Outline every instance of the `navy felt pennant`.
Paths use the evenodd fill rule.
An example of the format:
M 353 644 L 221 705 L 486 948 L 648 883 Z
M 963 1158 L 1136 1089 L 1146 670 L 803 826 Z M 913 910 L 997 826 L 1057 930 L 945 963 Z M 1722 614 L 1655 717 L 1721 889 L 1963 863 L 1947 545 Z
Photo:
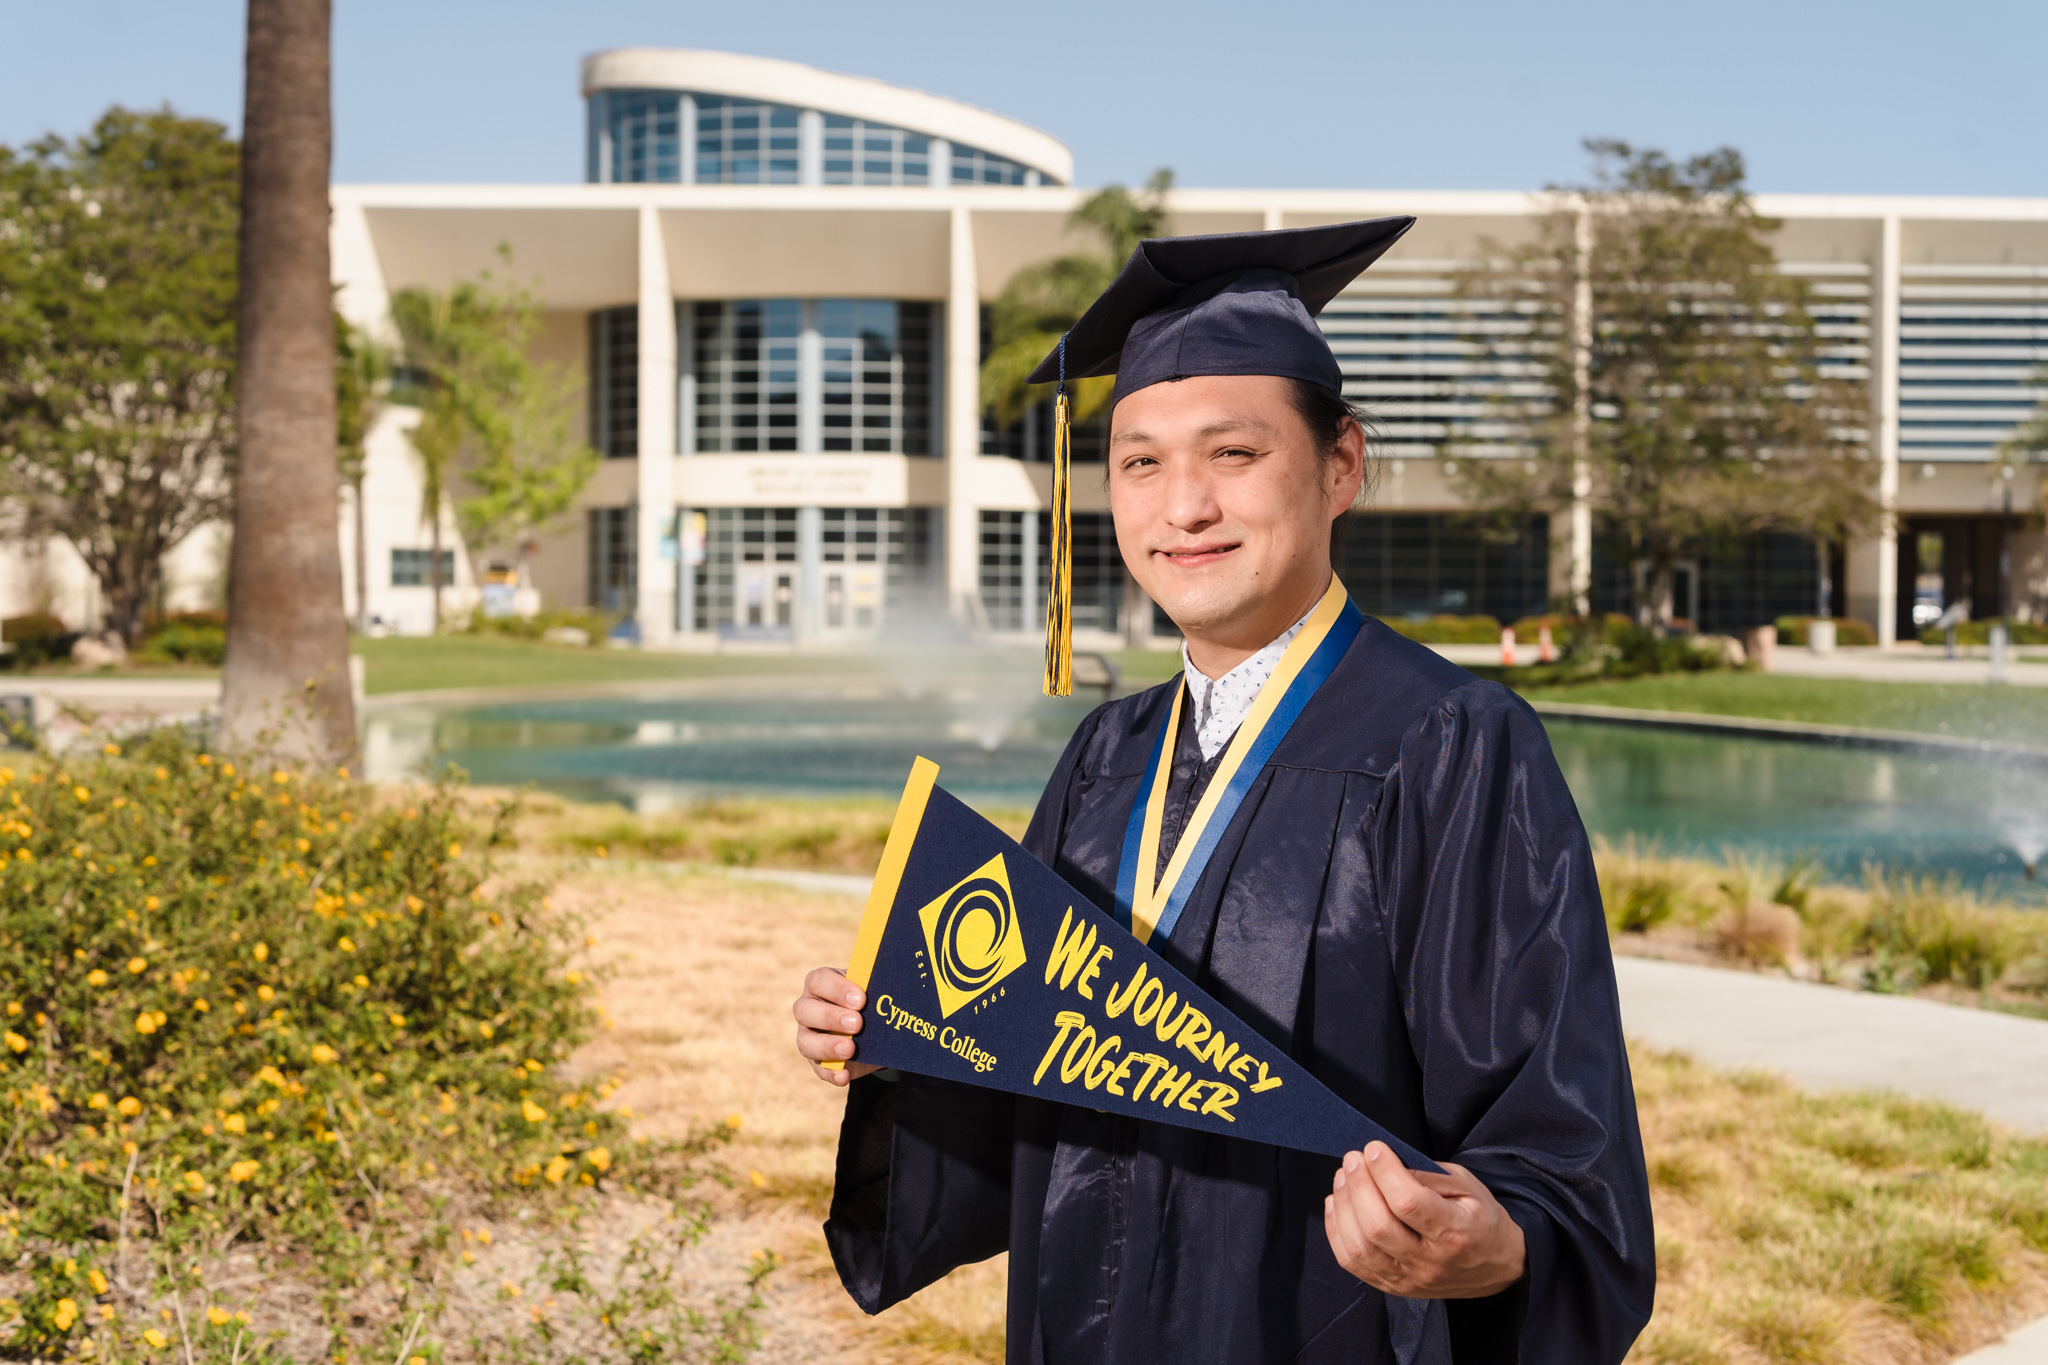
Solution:
M 938 766 L 919 757 L 906 786 L 856 940 L 848 975 L 868 993 L 856 1058 L 862 1062 L 1335 1157 L 1383 1140 L 1413 1169 L 1439 1170 L 1433 1162 L 1349 1106 L 1284 1053 L 1217 1003 L 995 826 L 937 786 Z

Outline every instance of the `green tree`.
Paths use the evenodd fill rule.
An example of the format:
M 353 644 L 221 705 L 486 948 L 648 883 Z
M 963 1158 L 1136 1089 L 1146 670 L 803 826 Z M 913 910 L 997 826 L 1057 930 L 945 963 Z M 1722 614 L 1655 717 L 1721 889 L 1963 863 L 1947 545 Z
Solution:
M 1502 415 L 1532 438 L 1523 458 L 1466 458 L 1456 479 L 1473 505 L 1506 516 L 1557 510 L 1585 495 L 1627 557 L 1647 566 L 1634 605 L 1639 624 L 1665 626 L 1672 620 L 1674 571 L 1679 560 L 1712 542 L 1771 529 L 1799 531 L 1824 544 L 1870 524 L 1876 513 L 1860 439 L 1867 419 L 1859 390 L 1821 369 L 1825 341 L 1815 321 L 1807 284 L 1778 270 L 1770 238 L 1780 224 L 1757 213 L 1746 190 L 1743 157 L 1728 147 L 1677 163 L 1659 151 L 1592 139 L 1593 182 L 1557 190 L 1526 245 L 1488 247 L 1488 262 L 1461 277 L 1460 292 L 1470 299 L 1504 301 L 1508 310 L 1474 342 L 1534 389 L 1499 401 Z
M 334 464 L 337 439 L 335 365 L 329 238 L 332 128 L 329 0 L 250 0 L 247 8 L 238 352 L 240 454 L 237 466 L 221 729 L 226 745 L 249 752 L 261 744 L 280 758 L 344 762 L 356 745 L 338 536 L 339 496 Z
M 1071 253 L 1022 268 L 1011 277 L 991 308 L 991 350 L 980 371 L 981 400 L 1004 426 L 1018 421 L 1028 406 L 1050 395 L 1051 386 L 1029 384 L 1027 378 L 1092 302 L 1107 288 L 1140 241 L 1163 234 L 1173 173 L 1161 167 L 1136 194 L 1122 185 L 1110 185 L 1085 200 L 1069 217 L 1070 226 L 1099 233 L 1104 251 Z M 1112 376 L 1071 382 L 1072 419 L 1078 423 L 1093 414 L 1114 390 Z
M 17 533 L 66 537 L 98 579 L 113 627 L 133 641 L 160 584 L 162 558 L 194 530 L 227 514 L 235 449 L 237 147 L 218 123 L 114 108 L 77 140 L 49 137 L 18 151 L 0 147 L 0 474 Z
M 541 309 L 529 291 L 494 273 L 443 291 L 408 289 L 393 298 L 393 315 L 403 340 L 406 362 L 417 378 L 402 396 L 418 404 L 422 416 L 411 437 L 423 474 L 422 516 L 429 526 L 436 629 L 440 623 L 440 514 L 460 484 L 471 490 L 453 503 L 457 519 L 473 550 L 513 546 L 524 561 L 532 537 L 571 507 L 600 464 L 598 453 L 573 432 L 574 382 L 562 367 L 535 361 L 529 351 L 542 323 Z
M 337 470 L 352 495 L 353 555 L 357 594 L 356 631 L 365 632 L 368 626 L 368 564 L 364 484 L 366 472 L 368 436 L 387 404 L 392 380 L 392 350 L 367 332 L 351 327 L 337 311 L 334 318 L 336 358 Z

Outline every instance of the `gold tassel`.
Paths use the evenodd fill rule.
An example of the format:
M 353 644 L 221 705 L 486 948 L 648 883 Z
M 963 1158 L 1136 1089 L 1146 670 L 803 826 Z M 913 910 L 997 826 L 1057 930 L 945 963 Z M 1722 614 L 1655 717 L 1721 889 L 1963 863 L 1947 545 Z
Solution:
M 1062 697 L 1072 695 L 1072 628 L 1071 624 L 1072 562 L 1070 487 L 1071 440 L 1068 399 L 1063 389 L 1055 397 L 1050 565 L 1046 611 L 1047 634 L 1043 688 L 1044 695 Z

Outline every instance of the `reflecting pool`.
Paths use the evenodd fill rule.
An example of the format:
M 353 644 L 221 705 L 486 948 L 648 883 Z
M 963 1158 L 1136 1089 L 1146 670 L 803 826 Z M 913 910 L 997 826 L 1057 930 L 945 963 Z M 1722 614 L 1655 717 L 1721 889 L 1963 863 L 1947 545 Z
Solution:
M 746 692 L 508 703 L 459 709 L 379 711 L 368 719 L 367 756 L 372 778 L 389 779 L 454 763 L 483 785 L 533 784 L 575 799 L 618 802 L 648 812 L 731 792 L 895 795 L 915 754 L 938 761 L 947 789 L 976 805 L 1029 807 L 1093 698 L 1053 700 L 976 679 L 956 685 L 841 684 L 813 679 L 750 685 Z M 1982 888 L 2039 899 L 2021 869 L 2048 848 L 2048 768 L 1960 756 L 1866 750 L 1552 719 L 1548 724 L 1558 759 L 1589 826 L 1597 834 L 1655 839 L 1665 851 L 1717 853 L 1727 845 L 1816 860 L 1834 877 L 1857 877 L 1865 864 L 1955 875 Z

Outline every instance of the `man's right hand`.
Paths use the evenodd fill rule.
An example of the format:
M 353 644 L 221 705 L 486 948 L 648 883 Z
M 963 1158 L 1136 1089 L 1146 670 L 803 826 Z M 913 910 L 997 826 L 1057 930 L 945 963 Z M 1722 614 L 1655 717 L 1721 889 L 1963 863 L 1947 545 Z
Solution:
M 818 1078 L 840 1087 L 879 1068 L 851 1060 L 856 1048 L 851 1038 L 862 1029 L 861 1007 L 865 1004 L 863 991 L 837 969 L 822 966 L 806 975 L 803 992 L 793 1004 L 798 1052 L 808 1060 Z M 819 1064 L 828 1060 L 845 1063 L 840 1069 L 831 1069 Z

